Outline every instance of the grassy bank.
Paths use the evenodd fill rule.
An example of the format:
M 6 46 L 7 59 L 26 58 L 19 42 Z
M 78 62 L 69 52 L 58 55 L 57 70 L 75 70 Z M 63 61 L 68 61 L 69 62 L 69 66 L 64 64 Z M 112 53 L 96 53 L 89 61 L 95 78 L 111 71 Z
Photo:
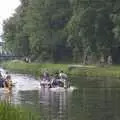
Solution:
M 26 63 L 22 61 L 8 61 L 10 62 L 5 62 L 1 64 L 3 68 L 16 72 L 25 73 L 31 74 L 37 76 L 41 75 L 47 68 L 50 73 L 54 73 L 59 70 L 64 70 L 66 73 L 68 70 L 67 71 L 68 65 L 60 64 L 45 64 L 31 63 Z
M 120 66 L 113 66 L 115 65 L 102 67 L 98 66 L 89 66 L 91 65 L 87 66 L 75 66 L 71 67 L 71 68 L 70 70 L 70 65 L 66 64 L 47 64 L 31 63 L 26 63 L 22 61 L 8 61 L 10 62 L 6 62 L 2 63 L 2 66 L 7 69 L 18 72 L 23 73 L 28 73 L 33 75 L 38 76 L 43 73 L 43 71 L 47 68 L 50 73 L 54 73 L 59 70 L 63 70 L 64 71 L 68 74 L 73 75 L 86 76 L 103 77 L 115 77 L 119 78 L 120 76 Z
M 17 107 L 12 105 L 8 103 L 2 103 L 4 102 L 0 103 L 0 120 L 40 120 L 40 117 L 35 115 L 32 114 L 34 113 L 28 112 L 17 106 Z

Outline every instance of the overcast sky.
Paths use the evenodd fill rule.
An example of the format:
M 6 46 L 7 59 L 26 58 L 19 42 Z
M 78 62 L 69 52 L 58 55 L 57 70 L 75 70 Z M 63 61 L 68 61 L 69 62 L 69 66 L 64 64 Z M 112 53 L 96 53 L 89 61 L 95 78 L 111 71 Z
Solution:
M 15 11 L 16 8 L 20 5 L 20 1 L 18 0 L 0 0 L 0 35 L 2 31 L 2 24 L 3 20 L 4 20 L 10 17 L 11 15 L 12 17 L 12 15 Z

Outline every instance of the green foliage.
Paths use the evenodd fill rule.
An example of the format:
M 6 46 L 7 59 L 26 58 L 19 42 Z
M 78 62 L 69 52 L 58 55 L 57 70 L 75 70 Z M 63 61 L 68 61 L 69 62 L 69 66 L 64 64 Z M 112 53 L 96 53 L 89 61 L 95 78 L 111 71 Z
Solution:
M 51 60 L 55 62 L 65 60 L 66 58 L 62 56 L 68 56 L 69 60 L 73 59 L 74 61 L 81 62 L 85 61 L 86 56 L 96 57 L 98 60 L 102 54 L 106 57 L 112 54 L 111 52 L 114 46 L 118 47 L 118 45 L 120 42 L 120 13 L 119 8 L 120 8 L 118 0 L 115 1 L 111 0 L 107 1 L 103 0 L 96 0 L 98 1 L 92 0 L 52 0 L 21 0 L 21 5 L 17 8 L 16 12 L 12 17 L 5 21 L 3 26 L 4 30 L 3 38 L 6 44 L 5 45 L 6 49 L 17 55 L 28 56 L 32 56 L 33 60 L 42 61 L 47 61 Z M 61 51 L 60 53 L 57 51 Z
M 12 105 L 8 103 L 0 103 L 0 120 L 40 120 L 40 117 L 37 115 L 32 114 L 34 113 L 28 112 L 17 106 Z
M 68 67 L 67 66 L 69 65 L 65 64 L 51 64 L 45 63 L 47 64 L 32 63 L 28 64 L 30 63 L 26 63 L 22 61 L 16 60 L 12 61 L 2 63 L 2 66 L 7 69 L 9 69 L 13 71 L 24 73 L 27 73 L 37 76 L 41 75 L 43 71 L 46 71 L 44 70 L 48 69 L 50 73 L 53 73 L 57 71 L 62 70 L 66 72 L 68 71 Z
M 107 66 L 103 67 L 94 65 L 76 65 L 60 64 L 49 64 L 45 63 L 47 64 L 31 63 L 26 63 L 22 61 L 8 61 L 10 62 L 6 62 L 2 63 L 2 67 L 3 67 L 10 70 L 17 72 L 26 73 L 31 74 L 37 77 L 38 77 L 46 70 L 48 70 L 50 74 L 54 74 L 57 70 L 58 71 L 62 70 L 70 76 L 71 75 L 76 76 L 80 76 L 97 77 L 111 77 L 120 78 L 120 66 Z

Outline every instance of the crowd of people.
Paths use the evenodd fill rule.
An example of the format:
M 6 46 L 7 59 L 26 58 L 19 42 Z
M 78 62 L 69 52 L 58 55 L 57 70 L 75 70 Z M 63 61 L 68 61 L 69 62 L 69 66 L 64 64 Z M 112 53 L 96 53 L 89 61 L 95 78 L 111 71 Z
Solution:
M 41 79 L 43 82 L 44 83 L 41 85 L 45 85 L 46 81 L 48 83 L 49 87 L 54 87 L 58 86 L 62 87 L 66 87 L 67 84 L 65 83 L 68 83 L 68 78 L 67 74 L 66 74 L 62 71 L 54 73 L 56 74 L 52 74 L 50 75 L 48 71 L 45 71 L 41 77 Z
M 7 71 L 5 75 L 2 75 L 1 71 L 0 73 L 0 88 L 6 88 L 10 90 L 11 90 L 12 86 L 12 82 L 11 77 L 8 73 Z

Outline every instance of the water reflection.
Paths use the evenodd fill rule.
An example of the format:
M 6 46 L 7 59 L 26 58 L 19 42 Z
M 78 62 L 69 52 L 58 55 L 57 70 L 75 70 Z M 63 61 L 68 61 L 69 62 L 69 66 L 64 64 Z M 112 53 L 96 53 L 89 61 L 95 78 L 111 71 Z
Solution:
M 120 110 L 119 105 L 120 107 L 120 101 L 119 103 L 120 97 L 120 89 L 118 88 L 82 88 L 84 89 L 79 89 L 79 91 L 75 91 L 73 94 L 72 101 L 72 111 L 70 115 L 71 115 L 71 120 L 78 120 L 79 117 L 79 120 L 116 120 L 120 119 L 120 115 L 118 118 L 118 114 Z
M 5 90 L 3 89 L 0 90 L 0 100 L 2 100 L 15 104 L 20 104 L 25 107 L 29 108 L 34 111 L 39 112 L 44 120 L 68 120 L 68 112 L 70 108 L 70 103 L 72 95 L 72 91 L 55 91 L 51 91 L 48 89 L 40 89 L 39 82 L 38 80 L 35 80 L 35 78 L 27 75 L 16 74 L 12 74 L 12 78 L 13 80 L 16 84 L 14 88 L 13 88 L 11 93 L 5 93 Z
M 50 91 L 47 89 L 42 89 L 40 92 L 40 102 L 42 107 L 40 107 L 44 109 L 42 109 L 43 113 L 44 119 L 53 120 L 68 120 L 68 109 L 70 109 L 70 105 L 71 97 L 72 93 L 67 91 L 65 92 L 56 92 Z
M 86 79 L 88 80 L 81 78 L 72 78 L 74 83 L 74 85 L 78 87 L 79 88 L 73 91 L 51 91 L 48 89 L 40 89 L 39 82 L 35 78 L 30 76 L 17 74 L 13 74 L 12 77 L 15 82 L 16 82 L 16 86 L 13 88 L 11 93 L 5 93 L 4 89 L 0 89 L 0 100 L 4 100 L 15 104 L 21 104 L 21 105 L 39 113 L 43 119 L 44 120 L 119 120 L 120 118 L 120 80 L 118 79 L 105 79 L 101 78 L 97 79 Z
M 1 89 L 0 92 L 0 100 L 3 101 L 11 103 L 12 99 L 11 101 L 12 95 L 12 93 L 10 92 L 8 93 L 5 89 Z

